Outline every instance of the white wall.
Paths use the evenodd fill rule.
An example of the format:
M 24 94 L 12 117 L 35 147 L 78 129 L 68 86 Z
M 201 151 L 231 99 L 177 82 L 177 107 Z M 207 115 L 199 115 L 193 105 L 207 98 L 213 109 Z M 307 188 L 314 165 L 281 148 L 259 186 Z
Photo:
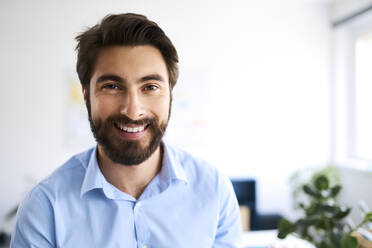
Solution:
M 65 86 L 70 77 L 74 77 L 75 55 L 73 37 L 86 26 L 91 26 L 108 13 L 131 12 L 143 13 L 158 23 L 172 39 L 179 52 L 181 75 L 176 89 L 175 102 L 182 91 L 191 94 L 190 103 L 198 102 L 194 109 L 200 109 L 203 126 L 195 135 L 180 132 L 182 126 L 180 112 L 173 111 L 173 119 L 169 129 L 168 137 L 172 142 L 213 163 L 230 176 L 253 176 L 259 179 L 259 209 L 263 212 L 272 211 L 290 213 L 289 194 L 287 188 L 288 176 L 293 170 L 310 165 L 321 165 L 327 162 L 329 153 L 328 50 L 330 30 L 328 23 L 328 12 L 324 6 L 298 1 L 174 1 L 169 0 L 153 1 L 51 1 L 47 0 L 25 1 L 7 1 L 0 1 L 0 81 L 2 88 L 0 92 L 0 159 L 0 216 L 19 201 L 31 185 L 25 178 L 32 177 L 38 180 L 46 176 L 73 154 L 86 148 L 67 148 L 64 142 L 64 132 L 66 104 Z M 0 219 L 0 227 L 7 224 Z

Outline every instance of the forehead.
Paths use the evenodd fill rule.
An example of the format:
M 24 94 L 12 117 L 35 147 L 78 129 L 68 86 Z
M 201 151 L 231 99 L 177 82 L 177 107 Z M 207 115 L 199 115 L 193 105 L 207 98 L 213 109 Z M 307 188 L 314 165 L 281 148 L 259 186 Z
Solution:
M 160 51 L 152 45 L 142 45 L 140 46 L 112 46 L 104 48 L 99 52 L 96 61 L 93 72 L 92 78 L 98 74 L 106 74 L 104 73 L 118 74 L 122 76 L 143 76 L 146 74 L 152 74 L 156 73 L 162 75 L 168 79 L 168 73 L 166 64 Z

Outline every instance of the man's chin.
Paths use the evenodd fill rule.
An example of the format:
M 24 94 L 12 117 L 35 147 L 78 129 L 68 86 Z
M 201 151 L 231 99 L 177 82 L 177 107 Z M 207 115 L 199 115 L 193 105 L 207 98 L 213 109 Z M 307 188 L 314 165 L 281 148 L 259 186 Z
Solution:
M 139 165 L 147 160 L 158 148 L 160 143 L 155 145 L 156 144 L 152 144 L 143 145 L 141 141 L 136 141 L 130 140 L 132 141 L 126 141 L 124 145 L 121 141 L 119 146 L 112 144 L 100 144 L 104 152 L 109 159 L 115 163 L 125 166 L 134 166 Z

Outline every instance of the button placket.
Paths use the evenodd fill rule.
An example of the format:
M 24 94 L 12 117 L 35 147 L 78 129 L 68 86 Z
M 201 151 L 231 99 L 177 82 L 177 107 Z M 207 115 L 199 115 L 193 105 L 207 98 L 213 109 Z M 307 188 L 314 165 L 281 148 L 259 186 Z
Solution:
M 144 235 L 146 227 L 141 215 L 141 211 L 142 203 L 143 202 L 137 201 L 134 206 L 134 210 L 133 208 L 134 213 L 134 217 L 136 233 L 137 242 L 138 248 L 147 248 L 148 246 L 143 243 L 147 242 L 145 240 L 145 235 Z

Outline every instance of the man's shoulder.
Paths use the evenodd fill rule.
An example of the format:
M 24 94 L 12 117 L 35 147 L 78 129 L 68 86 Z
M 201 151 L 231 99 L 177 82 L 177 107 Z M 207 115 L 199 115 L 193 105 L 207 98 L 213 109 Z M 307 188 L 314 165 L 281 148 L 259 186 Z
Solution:
M 213 171 L 214 173 L 218 171 L 216 167 L 205 160 L 197 156 L 192 154 L 185 150 L 176 146 L 171 145 L 167 145 L 167 147 L 173 157 L 176 161 L 180 163 L 181 166 L 185 169 L 194 169 L 200 171 L 211 172 Z
M 173 158 L 178 162 L 185 172 L 188 180 L 199 185 L 204 184 L 208 184 L 211 186 L 215 186 L 219 183 L 226 178 L 216 166 L 197 156 L 193 155 L 187 151 L 177 147 L 173 146 L 166 146 L 172 154 Z
M 80 187 L 84 179 L 90 156 L 94 149 L 95 148 L 91 148 L 75 155 L 70 158 L 48 176 L 42 180 L 34 187 L 33 191 L 43 191 L 50 196 L 55 194 L 59 192 L 64 193 L 68 190 L 75 190 L 75 187 Z
M 19 246 L 25 247 L 32 243 L 40 245 L 40 247 L 54 247 L 56 234 L 55 231 L 56 224 L 55 219 L 64 211 L 70 211 L 69 207 L 79 199 L 81 184 L 85 175 L 85 171 L 89 160 L 90 155 L 93 149 L 89 150 L 71 157 L 71 158 L 58 168 L 54 172 L 31 189 L 20 204 L 17 214 L 17 221 L 14 233 L 12 236 L 12 247 Z M 67 215 L 62 214 L 62 218 Z

